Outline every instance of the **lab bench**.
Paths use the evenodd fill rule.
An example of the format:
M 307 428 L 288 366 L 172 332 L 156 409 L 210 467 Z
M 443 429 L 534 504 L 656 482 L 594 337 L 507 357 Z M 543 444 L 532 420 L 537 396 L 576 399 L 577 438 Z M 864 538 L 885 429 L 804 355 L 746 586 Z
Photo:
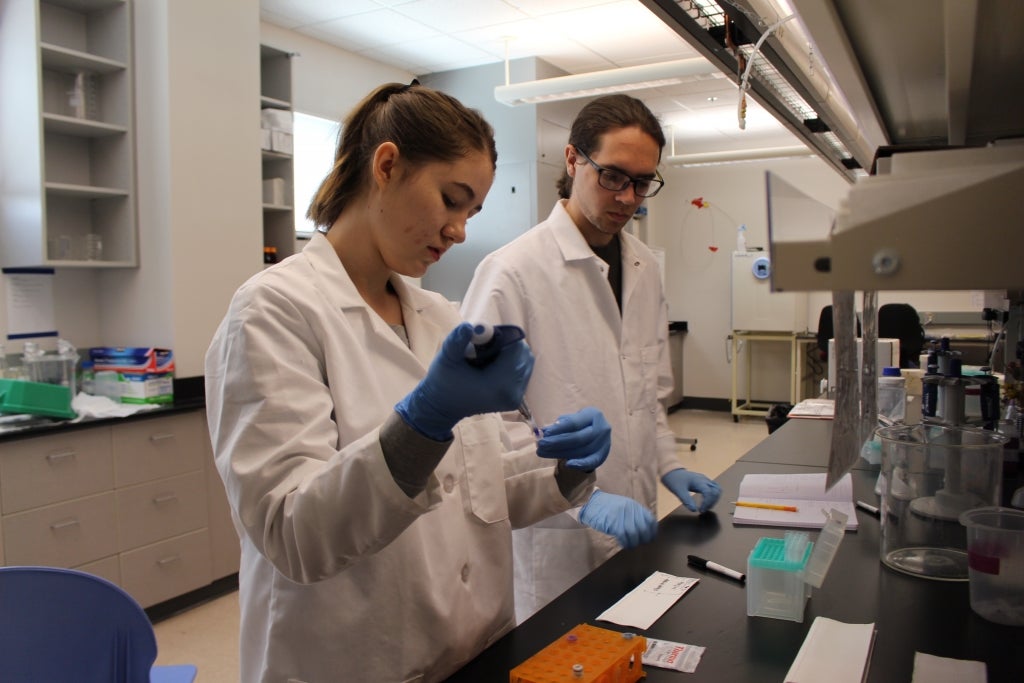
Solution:
M 732 526 L 729 501 L 736 500 L 740 481 L 746 473 L 824 473 L 829 451 L 830 422 L 791 419 L 716 479 L 723 489 L 720 502 L 711 514 L 697 516 L 680 507 L 660 521 L 657 539 L 651 544 L 621 551 L 449 678 L 449 683 L 506 680 L 508 671 L 581 623 L 707 648 L 695 673 L 682 676 L 674 671 L 645 666 L 648 683 L 670 683 L 679 681 L 740 683 L 783 680 L 817 615 L 849 623 L 875 623 L 876 637 L 866 680 L 870 683 L 911 681 L 915 652 L 986 662 L 989 683 L 1004 683 L 1024 681 L 1024 650 L 1019 647 L 1022 629 L 990 623 L 970 611 L 967 582 L 941 582 L 905 575 L 885 568 L 879 560 L 879 520 L 859 510 L 859 530 L 846 533 L 822 587 L 813 591 L 802 623 L 746 615 L 746 589 L 739 582 L 687 566 L 687 554 L 694 554 L 744 572 L 748 554 L 761 536 L 782 537 L 783 528 Z M 597 616 L 656 571 L 700 579 L 698 583 L 646 631 L 595 620 Z M 852 471 L 855 499 L 873 501 L 878 468 L 861 464 Z
M 120 418 L 84 419 L 80 421 L 40 420 L 0 431 L 0 565 L 41 565 L 74 568 L 94 573 L 120 585 L 146 609 L 201 589 L 238 572 L 239 546 L 222 484 L 214 467 L 202 397 L 191 397 L 174 404 Z

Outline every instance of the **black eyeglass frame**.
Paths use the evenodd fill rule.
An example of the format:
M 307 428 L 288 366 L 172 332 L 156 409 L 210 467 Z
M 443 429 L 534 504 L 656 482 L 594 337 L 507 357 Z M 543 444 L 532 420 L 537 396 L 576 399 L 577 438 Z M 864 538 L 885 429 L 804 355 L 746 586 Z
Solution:
M 632 185 L 636 195 L 643 198 L 654 197 L 664 186 L 665 182 L 656 168 L 654 178 L 635 178 L 619 170 L 603 167 L 595 162 L 582 150 L 574 145 L 574 149 L 598 172 L 598 185 L 604 189 L 615 192 L 620 192 Z M 609 186 L 607 174 L 612 174 L 624 177 L 626 181 L 616 186 Z M 653 190 L 645 194 L 640 191 L 639 183 L 648 183 Z

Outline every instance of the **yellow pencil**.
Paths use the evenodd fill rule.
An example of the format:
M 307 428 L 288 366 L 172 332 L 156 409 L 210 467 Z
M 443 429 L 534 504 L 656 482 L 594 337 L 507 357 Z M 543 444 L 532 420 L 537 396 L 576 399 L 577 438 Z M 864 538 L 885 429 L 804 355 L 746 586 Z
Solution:
M 782 505 L 763 503 L 740 501 L 735 501 L 733 505 L 745 507 L 776 510 L 790 512 L 797 512 L 798 508 L 795 506 Z

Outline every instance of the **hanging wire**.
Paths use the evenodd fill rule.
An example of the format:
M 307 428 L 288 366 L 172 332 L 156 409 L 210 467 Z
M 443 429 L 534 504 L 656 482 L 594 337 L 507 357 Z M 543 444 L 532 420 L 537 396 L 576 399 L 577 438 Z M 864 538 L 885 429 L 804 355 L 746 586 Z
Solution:
M 764 41 L 779 27 L 786 22 L 794 18 L 795 14 L 790 14 L 769 26 L 762 34 L 755 44 L 752 53 L 747 61 L 739 86 L 739 99 L 737 105 L 737 116 L 740 129 L 744 131 L 746 124 L 746 93 L 749 88 L 749 82 L 750 72 L 754 62 Z

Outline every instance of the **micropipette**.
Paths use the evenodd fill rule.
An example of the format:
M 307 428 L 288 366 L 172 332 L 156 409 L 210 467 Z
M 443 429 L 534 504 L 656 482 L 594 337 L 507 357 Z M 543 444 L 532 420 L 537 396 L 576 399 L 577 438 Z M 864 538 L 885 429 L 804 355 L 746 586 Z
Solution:
M 465 356 L 469 362 L 479 365 L 486 365 L 494 359 L 502 348 L 525 338 L 525 332 L 516 325 L 502 325 L 476 324 L 473 329 L 473 334 L 465 352 Z M 524 399 L 518 407 L 518 412 L 526 421 L 536 439 L 541 439 L 543 435 Z

